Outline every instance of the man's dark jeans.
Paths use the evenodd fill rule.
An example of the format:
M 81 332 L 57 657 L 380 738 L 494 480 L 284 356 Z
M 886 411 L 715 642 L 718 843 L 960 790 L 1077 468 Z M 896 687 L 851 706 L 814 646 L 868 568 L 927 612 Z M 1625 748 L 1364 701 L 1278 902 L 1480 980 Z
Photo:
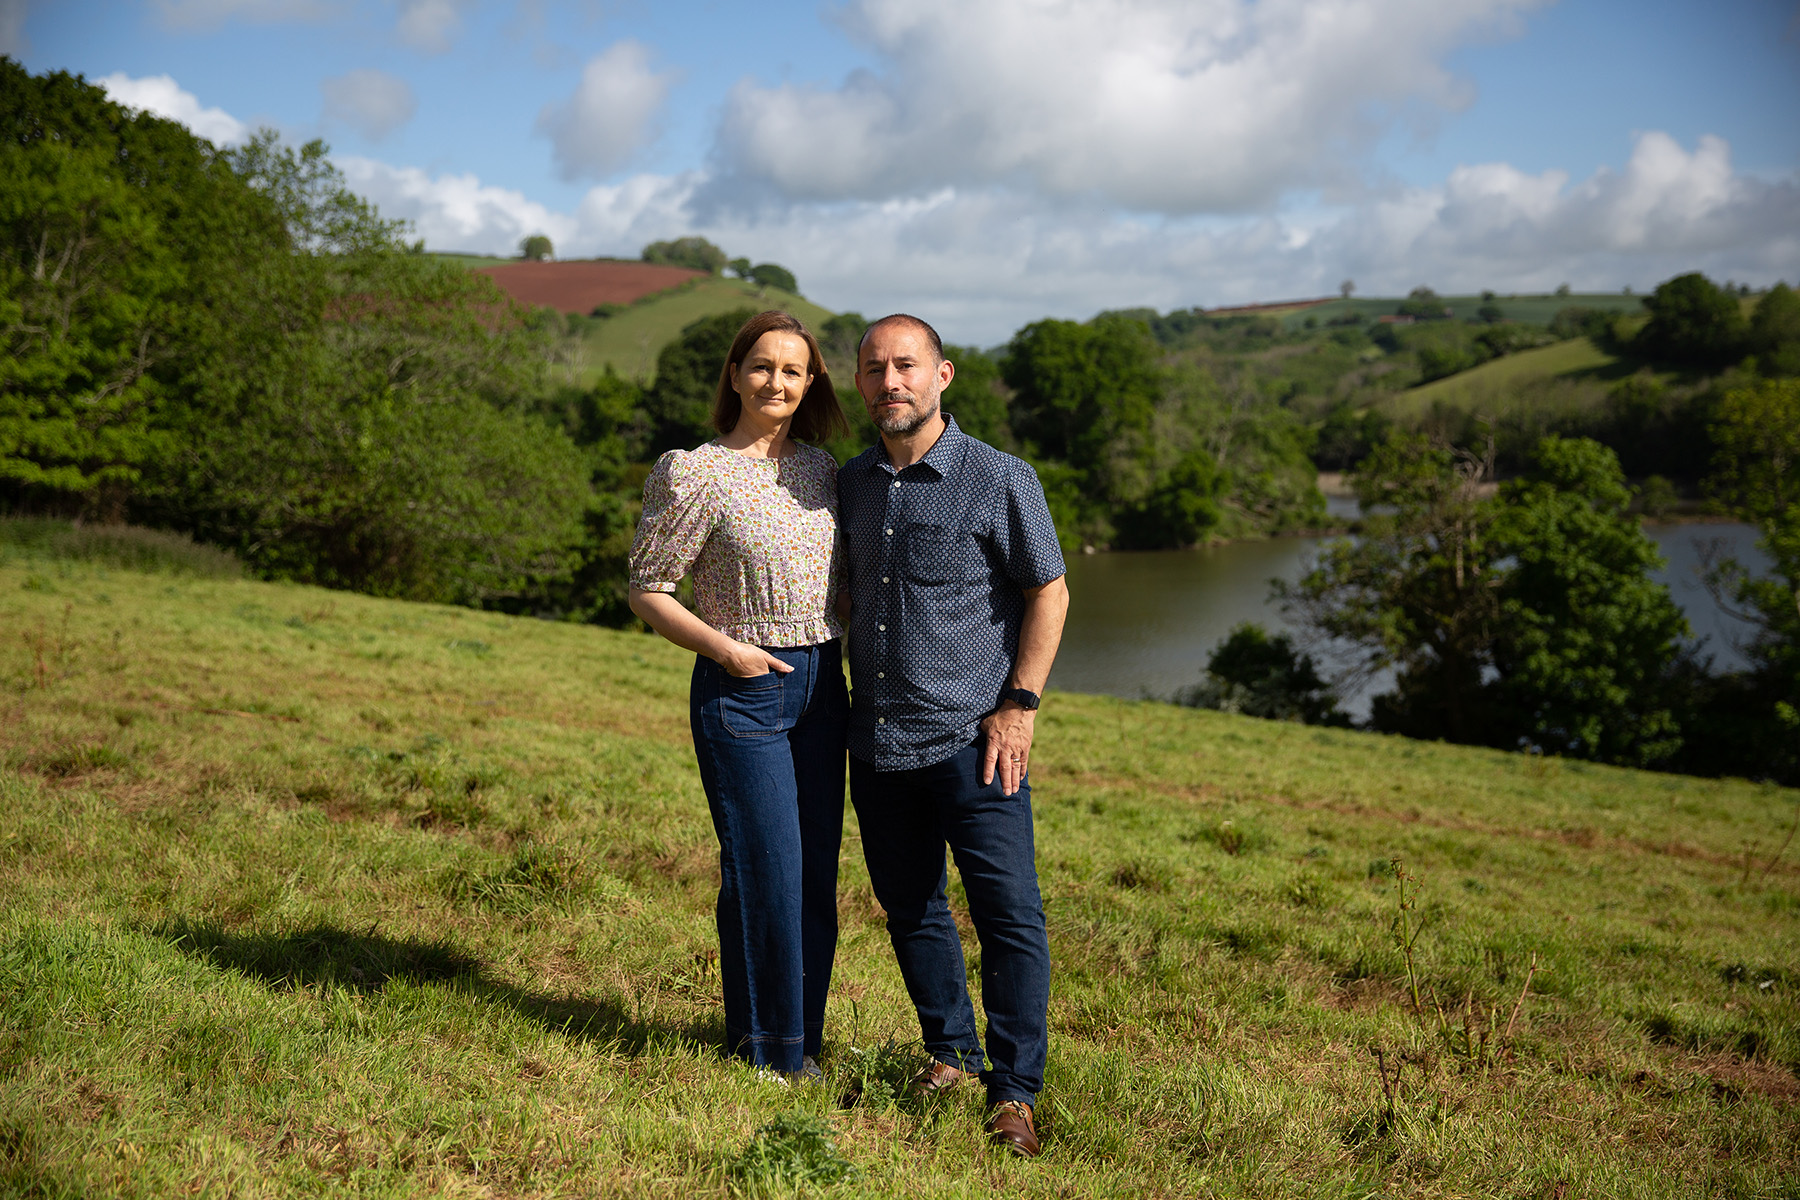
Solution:
M 946 844 L 957 865 L 981 948 L 982 997 L 988 1020 L 987 1053 L 991 1066 L 981 1073 L 991 1103 L 1019 1100 L 1034 1104 L 1042 1085 L 1046 1057 L 1050 956 L 1034 860 L 1033 824 L 1027 782 L 1012 796 L 1002 796 L 999 772 L 989 786 L 980 784 L 982 745 L 980 740 L 945 761 L 919 768 L 881 773 L 852 754 L 850 762 L 851 790 L 874 892 L 887 915 L 887 926 L 906 986 L 919 1015 L 925 1048 L 937 1061 L 979 1070 L 984 1058 L 968 991 L 961 941 L 946 898 Z
M 803 1055 L 818 1055 L 837 937 L 836 880 L 842 829 L 847 698 L 838 641 L 798 649 L 770 648 L 770 653 L 796 668 L 790 673 L 737 679 L 704 655 L 697 659 L 690 690 L 692 731 L 702 780 L 720 845 L 721 885 L 716 909 L 728 1048 L 753 1064 L 785 1072 L 800 1071 Z

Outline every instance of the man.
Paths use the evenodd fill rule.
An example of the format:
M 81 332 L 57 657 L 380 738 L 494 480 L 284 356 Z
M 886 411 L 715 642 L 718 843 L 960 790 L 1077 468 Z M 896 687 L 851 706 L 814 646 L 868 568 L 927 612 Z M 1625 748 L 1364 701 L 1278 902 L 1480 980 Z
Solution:
M 1036 711 L 1059 643 L 1067 605 L 1065 567 L 1040 483 L 1029 465 L 963 433 L 940 408 L 940 395 L 955 375 L 934 329 L 916 317 L 894 314 L 868 327 L 859 350 L 857 385 L 882 440 L 839 471 L 840 520 L 847 546 L 851 674 L 850 783 L 871 879 L 933 1064 L 913 1082 L 914 1096 L 942 1090 L 978 1072 L 988 1092 L 990 1137 L 1019 1155 L 1034 1156 L 1040 1149 L 1033 1118 L 1048 1046 L 1049 948 L 1036 875 L 1028 771 Z M 982 993 L 988 1021 L 985 1071 L 958 932 L 946 899 L 945 845 L 955 857 L 981 947 Z

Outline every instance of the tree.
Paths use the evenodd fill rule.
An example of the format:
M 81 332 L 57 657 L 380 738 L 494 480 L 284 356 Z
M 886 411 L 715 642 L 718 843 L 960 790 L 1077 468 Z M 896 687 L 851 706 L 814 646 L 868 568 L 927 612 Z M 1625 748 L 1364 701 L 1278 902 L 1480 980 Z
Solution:
M 730 260 L 725 269 L 740 279 L 749 280 L 751 276 L 752 264 L 748 258 L 741 257 Z
M 1297 652 L 1288 634 L 1270 635 L 1262 626 L 1247 622 L 1236 627 L 1209 655 L 1204 681 L 1176 695 L 1177 703 L 1269 719 L 1299 721 L 1309 724 L 1347 725 L 1350 721 L 1337 707 L 1335 696 L 1310 655 Z
M 1729 556 L 1712 562 L 1706 581 L 1717 602 L 1753 632 L 1743 648 L 1750 670 L 1708 680 L 1699 706 L 1699 735 L 1692 739 L 1684 766 L 1702 771 L 1766 777 L 1790 785 L 1800 784 L 1800 379 L 1765 380 L 1727 393 L 1717 407 L 1711 433 L 1717 452 L 1709 490 L 1735 514 L 1755 522 L 1761 531 L 1758 545 L 1772 560 L 1771 572 L 1759 578 Z
M 529 261 L 542 261 L 553 257 L 554 251 L 551 239 L 543 234 L 533 234 L 522 239 L 520 245 L 521 257 Z
M 1048 319 L 1025 326 L 1014 335 L 1001 362 L 1001 375 L 1013 391 L 1013 431 L 1047 457 L 1090 464 L 1101 458 L 1105 447 L 1127 433 L 1147 433 L 1160 394 L 1159 349 L 1146 325 L 1138 321 L 1106 314 L 1087 324 Z
M 1689 625 L 1666 588 L 1649 577 L 1664 561 L 1631 512 L 1631 496 L 1613 451 L 1589 439 L 1549 437 L 1540 442 L 1530 473 L 1503 489 L 1490 535 L 1490 551 L 1496 560 L 1509 560 L 1502 576 L 1494 642 L 1496 706 L 1509 733 L 1541 751 L 1634 766 L 1651 766 L 1667 760 L 1681 745 L 1676 675 Z
M 724 251 L 704 238 L 690 235 L 670 241 L 658 241 L 647 245 L 642 252 L 642 260 L 650 263 L 682 267 L 714 274 L 720 274 L 729 261 Z
M 1767 376 L 1800 376 L 1800 294 L 1785 283 L 1778 283 L 1757 302 L 1750 321 L 1748 343 L 1750 351 L 1757 356 L 1759 370 Z
M 1398 315 L 1410 316 L 1418 320 L 1439 320 L 1448 317 L 1451 311 L 1444 303 L 1441 297 L 1427 286 L 1420 286 L 1413 289 L 1406 300 L 1401 302 L 1396 311 Z
M 1007 447 L 1012 440 L 1008 419 L 1008 411 L 999 364 L 990 356 L 976 347 L 945 345 L 945 356 L 956 365 L 955 378 L 944 394 L 943 404 L 946 411 L 953 413 L 964 431 L 990 444 Z
M 756 313 L 754 309 L 745 308 L 705 317 L 689 324 L 659 354 L 655 381 L 644 398 L 644 411 L 650 427 L 646 453 L 653 456 L 672 448 L 689 449 L 710 439 L 715 434 L 710 421 L 722 366 L 739 329 Z
M 773 263 L 763 263 L 750 268 L 749 278 L 762 287 L 771 287 L 798 295 L 797 281 L 792 273 L 785 268 Z
M 1653 360 L 1691 367 L 1709 368 L 1727 365 L 1743 356 L 1748 329 L 1738 299 L 1711 282 L 1701 273 L 1691 272 L 1663 282 L 1643 301 L 1652 316 L 1633 341 L 1634 348 Z
M 1340 643 L 1346 667 L 1337 685 L 1347 691 L 1387 670 L 1396 672 L 1396 689 L 1375 699 L 1372 716 L 1377 729 L 1468 743 L 1490 741 L 1493 731 L 1483 673 L 1491 663 L 1492 626 L 1499 612 L 1499 579 L 1486 535 L 1496 515 L 1480 491 L 1492 468 L 1492 445 L 1482 456 L 1461 452 L 1416 434 L 1391 438 L 1365 461 L 1356 479 L 1366 518 L 1361 540 L 1328 542 L 1310 570 L 1295 583 L 1277 582 L 1273 593 L 1292 622 L 1316 638 Z
M 1341 298 L 1347 300 L 1351 297 L 1356 288 L 1354 280 L 1350 279 L 1345 279 L 1340 283 L 1339 288 Z
M 1140 504 L 1122 514 L 1119 523 L 1120 545 L 1125 548 L 1149 548 L 1191 547 L 1202 543 L 1224 523 L 1223 501 L 1233 481 L 1206 449 L 1194 446 L 1157 480 L 1149 496 Z

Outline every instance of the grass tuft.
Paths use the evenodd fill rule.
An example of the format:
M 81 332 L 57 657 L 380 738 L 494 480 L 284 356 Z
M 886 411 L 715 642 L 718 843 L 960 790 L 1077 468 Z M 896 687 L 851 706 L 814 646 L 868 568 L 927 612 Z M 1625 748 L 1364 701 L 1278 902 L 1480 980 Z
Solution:
M 228 551 L 195 542 L 188 535 L 121 524 L 94 525 L 44 518 L 0 517 L 0 563 L 15 555 L 28 560 L 58 560 L 87 562 L 121 569 L 217 579 L 240 578 L 243 573 L 242 564 Z M 40 575 L 29 575 L 26 582 L 32 590 L 50 590 L 50 583 Z
M 786 1192 L 802 1187 L 831 1187 L 857 1179 L 860 1173 L 857 1167 L 839 1153 L 834 1140 L 837 1131 L 829 1122 L 812 1113 L 798 1110 L 782 1113 L 760 1127 L 751 1141 L 727 1166 L 727 1175 L 738 1192 L 750 1195 Z

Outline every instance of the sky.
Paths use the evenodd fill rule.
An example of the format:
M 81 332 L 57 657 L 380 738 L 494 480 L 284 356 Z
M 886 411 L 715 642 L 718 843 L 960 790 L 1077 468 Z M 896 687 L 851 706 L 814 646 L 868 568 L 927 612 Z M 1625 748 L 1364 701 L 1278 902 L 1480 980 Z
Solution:
M 1423 284 L 1441 292 L 1646 289 L 1687 269 L 1759 286 L 1800 279 L 1800 9 L 1796 0 L 918 0 L 733 3 L 625 0 L 0 0 L 0 49 L 33 69 L 78 72 L 123 103 L 175 118 L 222 145 L 268 127 L 294 143 L 323 138 L 352 187 L 437 249 L 511 255 L 525 235 L 548 234 L 561 257 L 636 256 L 649 241 L 698 232 L 737 256 L 787 265 L 809 298 L 835 311 L 917 312 L 953 341 L 990 345 L 1040 317 L 1085 318 L 1105 308 L 1218 306 L 1333 294 L 1349 279 L 1361 295 L 1400 295 Z

